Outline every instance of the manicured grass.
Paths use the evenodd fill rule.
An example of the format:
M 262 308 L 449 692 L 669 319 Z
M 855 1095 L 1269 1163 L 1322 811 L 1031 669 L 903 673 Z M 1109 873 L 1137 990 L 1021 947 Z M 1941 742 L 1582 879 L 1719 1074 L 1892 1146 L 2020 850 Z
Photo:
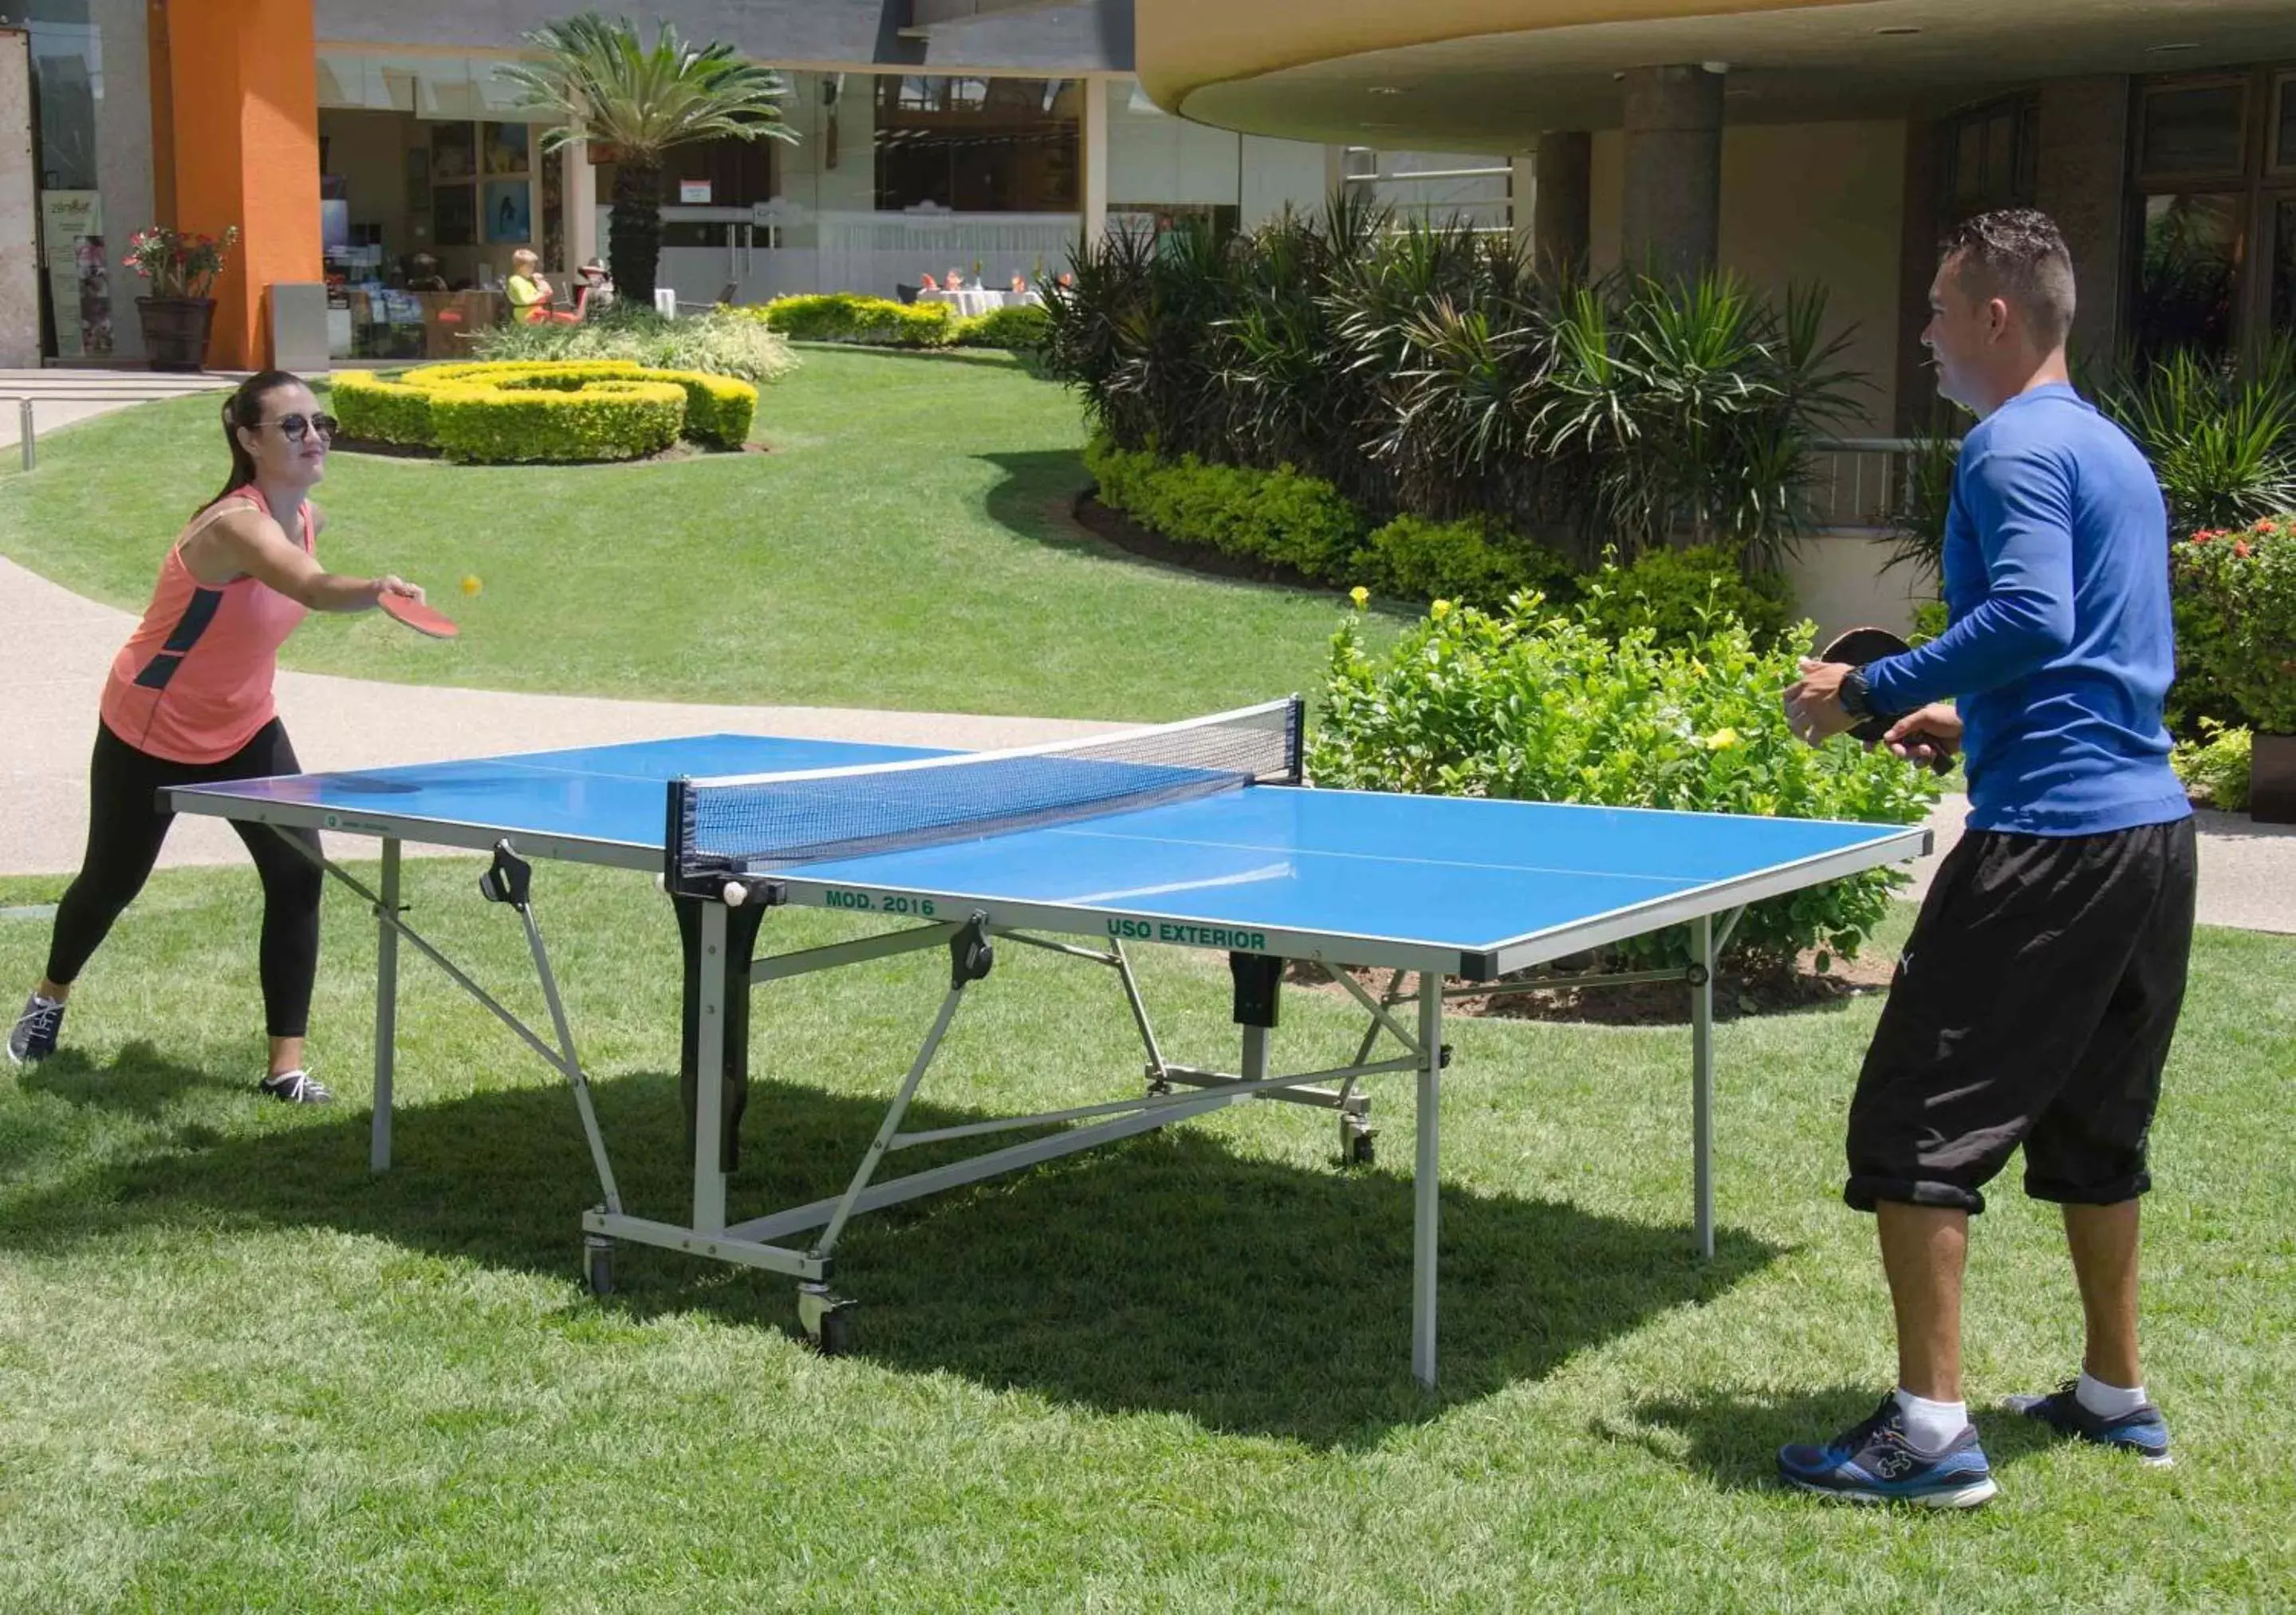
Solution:
M 857 1356 L 823 1361 L 792 1338 L 789 1283 L 653 1251 L 625 1250 L 616 1297 L 594 1301 L 578 1278 L 578 1213 L 596 1193 L 563 1086 L 424 963 L 406 967 L 398 1169 L 365 1171 L 372 922 L 332 895 L 314 1045 L 344 1103 L 305 1112 L 258 1102 L 253 879 L 226 870 L 162 873 L 87 973 L 57 1061 L 0 1077 L 0 1600 L 6 1609 L 998 1609 L 2267 1610 L 2296 1586 L 2296 1291 L 2285 1140 L 2296 1130 L 2296 939 L 2204 931 L 2156 1137 L 2147 1251 L 2148 1381 L 2175 1424 L 2180 1464 L 2162 1474 L 1984 1417 L 2004 1494 L 1974 1517 L 1830 1508 L 1769 1485 L 1773 1448 L 1862 1416 L 1892 1373 L 1870 1226 L 1839 1204 L 1840 1121 L 1875 1002 L 1721 1027 L 1718 1259 L 1688 1255 L 1687 1029 L 1456 1023 L 1444 1105 L 1444 1388 L 1423 1398 L 1407 1378 L 1409 1079 L 1378 1080 L 1382 1166 L 1341 1173 L 1324 1117 L 1264 1105 L 857 1222 L 840 1258 L 840 1288 L 861 1298 Z M 944 962 L 928 954 L 759 990 L 741 1215 L 840 1185 L 939 997 Z M 675 953 L 667 906 L 636 877 L 548 867 L 537 896 L 633 1209 L 673 1209 L 678 1190 Z M 1086 965 L 1010 947 L 959 1021 L 918 1113 L 928 1123 L 1131 1092 L 1140 1057 L 1113 984 Z M 2053 1219 L 2009 1180 L 1979 1227 L 1970 1288 L 1970 1376 L 1980 1406 L 2075 1368 L 2079 1313 Z M 410 865 L 415 920 L 538 1017 L 516 921 L 474 898 L 468 859 Z M 1143 978 L 1175 1058 L 1233 1059 L 1218 958 L 1145 949 Z M 1351 1051 L 1357 1021 L 1329 998 L 1292 994 L 1276 1046 L 1304 1062 Z M 36 973 L 45 922 L 0 914 L 0 983 Z M 844 934 L 830 915 L 775 914 L 776 947 Z M 60 879 L 0 881 L 0 910 L 53 898 Z
M 348 572 L 394 570 L 424 584 L 466 630 L 453 645 L 420 640 L 378 617 L 307 623 L 285 657 L 296 668 L 395 680 L 567 693 L 1140 719 L 1181 717 L 1313 687 L 1340 604 L 1338 596 L 1210 580 L 1130 558 L 1081 532 L 1065 513 L 1088 480 L 1077 455 L 1084 436 L 1075 396 L 996 353 L 919 356 L 813 347 L 796 375 L 762 390 L 756 436 L 775 452 L 626 466 L 472 468 L 342 453 L 318 496 L 332 517 L 322 558 Z M 147 406 L 44 438 L 37 471 L 0 476 L 0 551 L 73 590 L 140 610 L 166 543 L 226 471 L 213 398 Z M 466 574 L 483 582 L 475 599 L 456 592 Z

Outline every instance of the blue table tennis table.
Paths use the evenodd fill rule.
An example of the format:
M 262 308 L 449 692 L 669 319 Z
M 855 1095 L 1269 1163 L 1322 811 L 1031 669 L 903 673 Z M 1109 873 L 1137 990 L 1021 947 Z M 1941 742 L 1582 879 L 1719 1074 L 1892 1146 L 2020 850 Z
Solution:
M 1909 859 L 1928 850 L 1928 832 L 1902 826 L 1318 790 L 1302 783 L 1298 701 L 1047 747 L 974 753 L 728 734 L 173 789 L 163 795 L 176 811 L 376 838 L 381 864 L 373 889 L 320 853 L 310 854 L 370 905 L 379 922 L 372 1167 L 390 1166 L 399 943 L 429 956 L 569 1080 L 599 1179 L 600 1199 L 582 1217 L 589 1283 L 607 1291 L 618 1242 L 668 1248 L 795 1278 L 800 1325 L 826 1351 L 850 1345 L 850 1303 L 829 1288 L 837 1241 L 852 1217 L 1259 1098 L 1335 1112 L 1343 1162 L 1374 1158 L 1366 1078 L 1414 1075 L 1413 1373 L 1435 1382 L 1439 1106 L 1446 997 L 1620 981 L 1679 980 L 1690 996 L 1694 1241 L 1712 1252 L 1712 1029 L 1714 963 L 1747 905 Z M 682 1222 L 626 1211 L 532 902 L 534 858 L 652 870 L 674 903 L 685 958 L 681 1078 L 693 1169 L 691 1209 Z M 733 1221 L 726 1205 L 747 1089 L 750 986 L 937 947 L 949 953 L 949 988 L 844 1193 L 808 1204 Z M 1054 1112 L 910 1131 L 901 1124 L 967 992 L 988 975 L 998 943 L 1043 947 L 1109 970 L 1125 995 L 1145 1053 L 1145 1091 Z M 521 916 L 551 1019 L 548 1035 L 529 1027 L 409 923 L 401 898 L 401 851 L 407 841 L 493 852 L 480 890 Z M 1226 953 L 1242 1047 L 1235 1071 L 1185 1065 L 1164 1055 L 1128 952 L 1145 942 Z M 1350 1064 L 1290 1074 L 1271 1069 L 1280 986 L 1286 967 L 1320 971 L 1359 1003 L 1366 1025 Z M 882 918 L 895 927 L 827 946 L 758 956 L 760 922 L 790 905 Z M 1553 963 L 1620 940 L 1687 925 L 1692 963 L 1685 969 L 1557 976 Z M 881 1176 L 887 1158 L 906 1148 L 1016 1132 L 1029 1137 L 903 1176 Z

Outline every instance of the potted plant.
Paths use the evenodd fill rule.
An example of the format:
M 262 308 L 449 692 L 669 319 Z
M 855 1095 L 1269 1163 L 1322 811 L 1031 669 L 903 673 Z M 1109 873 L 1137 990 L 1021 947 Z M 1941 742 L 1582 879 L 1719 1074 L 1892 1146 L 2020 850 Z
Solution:
M 2236 529 L 2204 529 L 2176 547 L 2174 578 L 2179 600 L 2179 654 L 2195 677 L 2253 729 L 2249 812 L 2258 822 L 2296 823 L 2296 514 L 2264 518 Z
M 135 299 L 146 351 L 152 370 L 197 371 L 202 368 L 212 323 L 214 302 L 209 292 L 224 266 L 226 254 L 240 239 L 237 225 L 228 226 L 220 239 L 203 234 L 184 234 L 163 225 L 135 234 L 124 266 L 135 270 L 149 284 L 151 294 Z

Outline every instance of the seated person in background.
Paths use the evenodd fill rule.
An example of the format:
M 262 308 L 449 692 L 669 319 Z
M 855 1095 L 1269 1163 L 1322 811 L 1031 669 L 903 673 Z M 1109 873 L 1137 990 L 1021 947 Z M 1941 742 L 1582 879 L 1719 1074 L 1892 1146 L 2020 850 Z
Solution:
M 512 253 L 512 271 L 505 283 L 505 292 L 512 307 L 512 317 L 521 323 L 539 324 L 553 320 L 563 323 L 574 323 L 578 316 L 553 311 L 550 306 L 554 291 L 538 271 L 539 258 L 531 249 L 521 248 Z
M 594 257 L 582 263 L 578 271 L 581 283 L 578 298 L 577 318 L 589 311 L 599 310 L 611 306 L 615 300 L 614 288 L 606 266 L 601 259 Z
M 931 272 L 924 272 L 922 276 L 921 290 L 927 291 L 936 291 L 940 290 L 939 283 Z
M 953 266 L 947 273 L 945 283 L 947 289 L 952 291 L 965 289 L 967 283 L 961 269 Z
M 1010 291 L 1016 296 L 1024 296 L 1029 288 L 1024 276 L 1015 273 L 1010 279 Z
M 408 261 L 407 289 L 411 291 L 445 292 L 449 289 L 439 273 L 436 258 L 426 252 L 416 252 Z

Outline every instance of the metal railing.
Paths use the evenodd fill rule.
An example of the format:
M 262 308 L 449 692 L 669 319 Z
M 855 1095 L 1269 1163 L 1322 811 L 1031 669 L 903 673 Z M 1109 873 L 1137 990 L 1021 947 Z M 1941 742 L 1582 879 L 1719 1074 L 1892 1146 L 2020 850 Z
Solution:
M 17 406 L 22 471 L 29 471 L 37 468 L 36 406 L 41 403 L 112 403 L 123 406 L 159 401 L 207 392 L 226 390 L 222 381 L 212 387 L 187 386 L 178 390 L 154 392 L 145 386 L 126 387 L 111 390 L 47 390 L 0 394 L 0 404 L 12 403 Z
M 1815 446 L 1809 495 L 1814 524 L 1820 529 L 1886 531 L 1894 528 L 1910 507 L 1917 454 L 1923 446 L 1919 440 L 1906 438 L 1825 439 Z

